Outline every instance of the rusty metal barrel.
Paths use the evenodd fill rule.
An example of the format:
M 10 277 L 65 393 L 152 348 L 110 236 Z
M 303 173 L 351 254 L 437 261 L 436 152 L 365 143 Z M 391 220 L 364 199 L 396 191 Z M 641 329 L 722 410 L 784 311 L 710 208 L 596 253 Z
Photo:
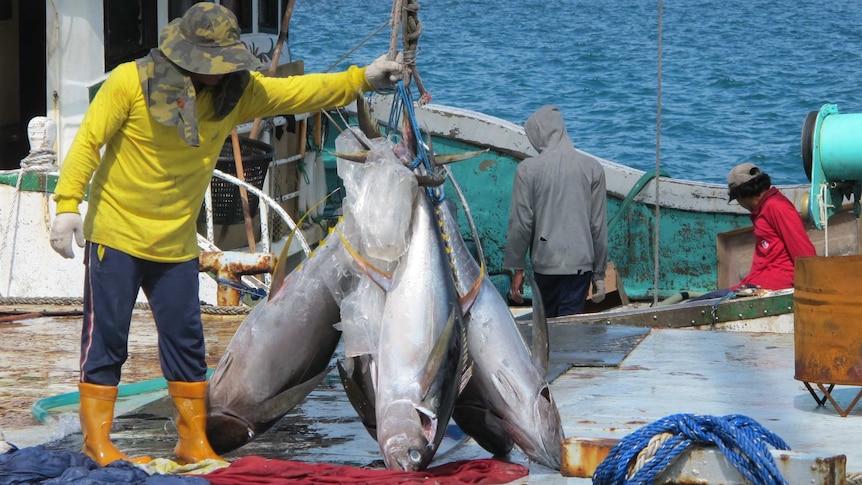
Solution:
M 794 313 L 795 379 L 809 383 L 862 386 L 862 293 L 859 288 L 862 275 L 862 256 L 849 256 L 813 257 L 797 258 L 795 270 Z

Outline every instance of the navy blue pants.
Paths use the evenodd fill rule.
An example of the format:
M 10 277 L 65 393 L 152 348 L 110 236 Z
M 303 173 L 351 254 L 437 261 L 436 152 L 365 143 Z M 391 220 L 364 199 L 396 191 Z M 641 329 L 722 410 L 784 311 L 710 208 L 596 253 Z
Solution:
M 578 314 L 583 312 L 592 277 L 592 272 L 587 272 L 570 275 L 550 275 L 534 273 L 534 278 L 540 292 L 542 301 L 544 305 L 546 317 L 553 317 Z
M 144 260 L 105 246 L 88 242 L 85 253 L 84 319 L 81 340 L 81 382 L 111 386 L 118 385 L 121 375 L 121 368 L 128 356 L 128 340 L 132 313 L 138 292 L 142 288 L 150 304 L 158 333 L 159 360 L 163 375 L 168 381 L 201 382 L 206 380 L 205 347 L 199 301 L 198 259 L 178 263 L 159 263 Z

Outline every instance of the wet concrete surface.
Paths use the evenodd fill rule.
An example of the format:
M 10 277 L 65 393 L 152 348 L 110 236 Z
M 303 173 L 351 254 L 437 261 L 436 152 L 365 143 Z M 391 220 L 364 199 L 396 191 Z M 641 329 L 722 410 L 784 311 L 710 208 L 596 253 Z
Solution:
M 0 429 L 40 426 L 30 414 L 30 406 L 40 399 L 77 390 L 79 339 L 81 320 L 79 316 L 33 318 L 0 324 Z M 268 431 L 259 435 L 248 444 L 223 456 L 229 460 L 251 455 L 268 458 L 335 463 L 374 468 L 384 467 L 377 442 L 370 437 L 347 399 L 337 374 L 334 370 L 311 395 Z M 574 366 L 616 366 L 649 332 L 643 328 L 576 324 L 572 325 L 551 325 L 549 333 L 551 349 L 549 375 L 554 378 Z M 170 398 L 161 390 L 140 398 L 142 403 L 129 412 L 119 413 L 113 424 L 112 438 L 119 448 L 132 456 L 172 457 L 177 438 Z M 129 343 L 129 359 L 125 365 L 121 384 L 140 382 L 161 377 L 157 356 L 155 326 L 148 311 L 135 311 Z M 204 314 L 208 366 L 214 368 L 244 315 L 219 316 Z M 44 443 L 51 450 L 80 450 L 82 442 L 75 405 L 51 411 L 59 421 L 65 421 L 72 431 Z M 445 461 L 450 453 L 458 454 L 457 447 L 465 438 L 457 427 L 451 426 L 435 458 L 435 463 Z M 528 338 L 532 329 L 525 323 L 521 330 Z M 487 453 L 475 446 L 477 457 L 489 457 Z
M 56 307 L 17 305 L 13 307 L 0 307 L 0 313 L 6 321 L 0 322 L 0 430 L 20 428 L 39 424 L 31 415 L 31 406 L 40 399 L 76 391 L 79 375 L 80 336 L 83 316 L 75 313 L 81 308 Z M 129 357 L 123 368 L 121 384 L 134 383 L 162 377 L 158 360 L 156 328 L 150 312 L 143 310 L 134 310 L 132 319 L 128 349 Z M 246 315 L 219 315 L 203 314 L 208 367 L 214 367 L 222 354 L 235 330 Z M 72 313 L 65 316 L 33 317 L 32 313 Z M 22 313 L 16 319 L 15 313 Z

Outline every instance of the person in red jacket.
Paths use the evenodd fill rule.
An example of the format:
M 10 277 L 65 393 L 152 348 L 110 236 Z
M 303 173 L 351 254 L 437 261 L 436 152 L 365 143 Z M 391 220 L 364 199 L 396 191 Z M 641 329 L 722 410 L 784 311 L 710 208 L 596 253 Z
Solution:
M 735 200 L 744 208 L 750 212 L 755 240 L 755 248 L 751 267 L 748 274 L 737 285 L 706 294 L 693 300 L 699 300 L 723 297 L 741 288 L 757 287 L 769 290 L 778 290 L 792 288 L 794 281 L 794 264 L 797 257 L 812 256 L 816 254 L 814 246 L 808 237 L 801 218 L 791 201 L 771 185 L 770 176 L 751 163 L 743 163 L 732 168 L 727 177 L 729 202 Z
M 801 218 L 793 204 L 771 184 L 770 177 L 753 164 L 745 163 L 733 168 L 728 175 L 729 195 L 730 201 L 736 199 L 740 205 L 751 212 L 750 217 L 754 226 L 755 248 L 751 268 L 748 274 L 734 289 L 743 286 L 754 285 L 764 289 L 775 290 L 792 288 L 794 280 L 794 265 L 796 258 L 816 255 L 815 248 L 808 237 Z

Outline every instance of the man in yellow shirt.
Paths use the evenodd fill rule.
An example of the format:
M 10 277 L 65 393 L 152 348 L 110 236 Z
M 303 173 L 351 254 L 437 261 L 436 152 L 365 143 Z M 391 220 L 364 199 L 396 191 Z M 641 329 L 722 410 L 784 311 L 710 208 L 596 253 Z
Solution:
M 52 248 L 64 257 L 73 258 L 72 239 L 85 249 L 84 321 L 81 340 L 80 417 L 84 440 L 83 451 L 102 465 L 128 457 L 112 444 L 109 434 L 122 366 L 126 359 L 131 314 L 139 289 L 143 289 L 151 306 L 158 331 L 160 364 L 177 411 L 178 443 L 174 453 L 181 464 L 219 457 L 208 444 L 205 432 L 206 361 L 199 304 L 198 257 L 196 219 L 224 141 L 236 125 L 258 117 L 309 112 L 347 104 L 360 92 L 388 86 L 401 78 L 402 64 L 382 56 L 365 68 L 352 67 L 340 73 L 268 78 L 254 71 L 260 63 L 241 42 L 236 18 L 228 9 L 211 2 L 198 3 L 162 30 L 158 48 L 137 61 L 124 63 L 112 71 L 93 100 L 61 168 L 55 195 L 57 211 L 50 234 Z M 83 222 L 78 208 L 89 185 L 89 209 Z

